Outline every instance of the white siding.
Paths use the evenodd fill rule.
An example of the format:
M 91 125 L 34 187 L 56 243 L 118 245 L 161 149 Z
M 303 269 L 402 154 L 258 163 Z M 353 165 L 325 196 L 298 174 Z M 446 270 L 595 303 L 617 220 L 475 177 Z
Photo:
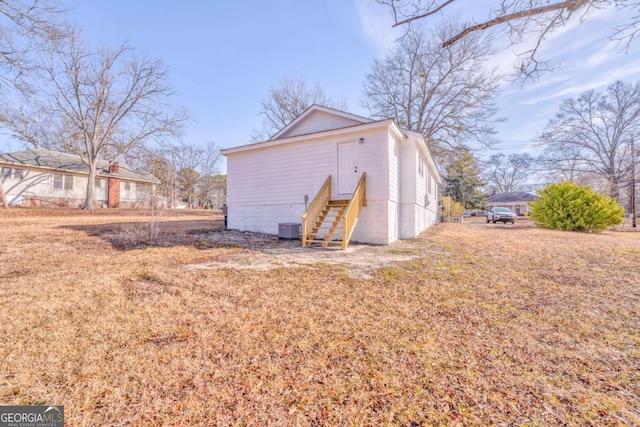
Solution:
M 130 182 L 121 180 L 120 183 L 120 202 L 128 202 L 133 203 L 137 202 L 136 193 L 136 185 L 134 182 Z
M 388 232 L 390 239 L 390 243 L 400 238 L 401 234 L 400 226 L 401 222 L 401 207 L 400 203 L 401 193 L 400 165 L 401 157 L 401 140 L 389 131 L 388 135 L 389 145 L 388 157 L 389 179 L 389 188 L 388 218 Z
M 40 197 L 42 196 L 69 200 L 74 199 L 83 199 L 85 196 L 87 181 L 87 177 L 85 176 L 61 173 L 64 175 L 73 175 L 73 189 L 64 189 L 64 178 L 61 190 L 53 187 L 53 175 L 58 172 L 29 169 L 26 167 L 22 166 L 18 168 L 23 170 L 22 179 L 17 179 L 13 177 L 1 177 L 3 185 L 9 204 L 16 205 L 22 205 L 30 197 Z M 11 169 L 16 169 L 13 165 Z
M 404 139 L 401 144 L 400 169 L 400 185 L 401 189 L 400 208 L 400 238 L 410 238 L 416 236 L 415 229 L 415 215 L 416 173 L 415 163 L 416 161 L 416 152 L 414 142 L 410 139 Z
M 39 201 L 38 206 L 50 204 L 54 206 L 59 202 L 63 202 L 68 205 L 77 205 L 84 202 L 87 186 L 88 176 L 59 171 L 39 169 L 30 169 L 26 166 L 21 166 L 23 173 L 22 179 L 16 179 L 13 174 L 9 177 L 0 176 L 9 204 L 30 206 L 30 199 L 35 198 Z M 121 181 L 121 201 L 135 203 L 142 201 L 148 201 L 148 196 L 142 199 L 137 197 L 135 189 L 136 183 L 130 182 L 131 191 L 124 192 L 125 183 Z M 108 195 L 108 178 L 99 178 L 102 188 L 94 187 L 93 200 L 106 202 Z M 62 188 L 54 188 L 54 174 L 63 174 Z M 73 189 L 65 189 L 65 175 L 73 175 Z M 13 172 L 16 168 L 15 166 L 11 166 Z
M 362 124 L 362 122 L 332 114 L 320 111 L 313 111 L 307 118 L 284 134 L 279 137 L 282 138 L 308 134 Z
M 106 202 L 108 198 L 108 178 L 96 178 L 96 184 L 100 183 L 94 187 L 94 200 L 101 200 Z
M 400 159 L 401 151 L 400 147 L 401 141 L 389 132 L 388 138 L 390 142 L 389 145 L 389 154 L 388 152 L 389 160 L 388 164 L 389 170 L 389 200 L 398 203 L 400 200 Z
M 300 222 L 305 209 L 304 196 L 308 196 L 310 203 L 328 175 L 332 175 L 332 197 L 337 198 L 337 143 L 356 141 L 364 137 L 364 144 L 357 143 L 358 171 L 367 173 L 367 205 L 360 216 L 352 238 L 357 241 L 384 244 L 389 242 L 387 230 L 388 174 L 388 151 L 387 128 L 382 127 L 366 131 L 356 131 L 334 137 L 315 137 L 305 141 L 229 154 L 227 163 L 228 179 L 228 228 L 276 234 L 279 222 Z
M 367 172 L 367 206 L 362 210 L 352 237 L 353 241 L 377 244 L 389 244 L 397 239 L 414 237 L 437 221 L 437 189 L 434 181 L 429 196 L 430 204 L 425 205 L 429 171 L 427 153 L 423 148 L 423 140 L 397 134 L 387 123 L 366 130 L 359 126 L 349 127 L 333 135 L 311 134 L 301 140 L 227 153 L 228 187 L 228 228 L 276 234 L 279 222 L 299 222 L 306 208 L 304 201 L 305 194 L 311 202 L 328 175 L 332 176 L 332 198 L 346 198 L 337 194 L 338 158 L 338 144 L 356 142 L 355 162 L 359 173 Z M 321 112 L 315 112 L 293 129 L 289 136 L 325 129 L 335 129 L 343 118 Z M 424 159 L 422 176 L 418 174 L 419 152 Z M 361 137 L 365 142 L 359 143 Z
M 425 153 L 421 153 L 420 147 L 421 141 L 415 138 L 408 138 L 402 146 L 401 159 L 401 180 L 402 194 L 400 212 L 400 238 L 410 238 L 416 236 L 437 222 L 437 192 L 435 182 L 432 177 L 431 193 L 428 192 L 428 182 L 430 171 L 426 163 Z M 425 195 L 428 195 L 429 204 L 426 204 Z M 418 171 L 424 170 L 422 176 Z

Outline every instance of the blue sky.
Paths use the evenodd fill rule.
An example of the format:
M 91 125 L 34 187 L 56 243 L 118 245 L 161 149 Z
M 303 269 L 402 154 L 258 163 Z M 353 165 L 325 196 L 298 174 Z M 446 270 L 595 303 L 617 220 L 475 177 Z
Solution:
M 346 98 L 351 112 L 362 115 L 368 114 L 361 106 L 362 84 L 373 60 L 382 56 L 402 30 L 392 30 L 389 10 L 372 0 L 308 0 L 180 1 L 66 0 L 71 7 L 71 19 L 81 27 L 89 45 L 113 45 L 128 41 L 136 48 L 163 60 L 171 69 L 171 82 L 178 93 L 174 103 L 187 107 L 194 119 L 186 125 L 183 140 L 192 144 L 213 141 L 223 148 L 248 143 L 251 132 L 261 126 L 260 101 L 281 77 L 301 78 L 312 84 L 319 83 L 330 97 Z M 627 54 L 610 41 L 611 27 L 621 21 L 620 13 L 596 12 L 584 25 L 577 19 L 566 28 L 552 35 L 545 44 L 541 54 L 562 67 L 533 84 L 505 84 L 498 103 L 506 122 L 499 125 L 497 138 L 502 141 L 495 150 L 478 152 L 483 158 L 498 151 L 517 152 L 530 149 L 527 145 L 553 115 L 562 99 L 576 96 L 588 88 L 602 89 L 617 79 L 640 81 L 640 43 L 636 43 Z M 490 64 L 509 71 L 515 59 L 512 47 L 499 51 Z M 475 15 L 479 19 L 486 15 L 486 2 L 474 2 L 474 8 L 458 10 L 461 18 Z M 21 145 L 0 138 L 0 151 L 18 150 Z M 439 17 L 423 23 L 434 26 Z

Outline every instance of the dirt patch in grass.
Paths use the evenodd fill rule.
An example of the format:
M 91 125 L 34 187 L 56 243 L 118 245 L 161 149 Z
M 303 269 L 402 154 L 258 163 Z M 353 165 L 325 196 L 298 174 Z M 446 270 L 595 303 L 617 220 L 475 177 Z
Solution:
M 286 246 L 248 246 L 196 237 L 218 219 L 186 214 L 166 221 L 167 246 L 143 246 L 123 251 L 105 237 L 118 224 L 144 222 L 143 213 L 113 215 L 0 215 L 0 404 L 64 403 L 69 426 L 117 425 L 372 425 L 471 426 L 502 425 L 631 426 L 640 424 L 640 233 L 607 232 L 595 235 L 542 230 L 522 221 L 515 225 L 472 223 L 438 225 L 416 239 L 387 247 L 364 247 L 347 253 L 309 252 Z M 268 268 L 241 267 L 264 262 Z M 359 277 L 357 262 L 367 263 Z
M 373 279 L 373 273 L 381 267 L 404 261 L 415 259 L 425 254 L 425 248 L 411 240 L 395 243 L 389 246 L 379 246 L 351 243 L 346 250 L 325 249 L 317 247 L 303 248 L 300 240 L 282 240 L 273 235 L 232 230 L 213 230 L 206 233 L 195 233 L 196 237 L 215 243 L 221 246 L 242 248 L 249 250 L 237 252 L 202 263 L 186 265 L 184 268 L 204 270 L 225 268 L 246 270 L 267 271 L 282 268 L 302 268 L 323 269 L 330 265 L 350 277 L 362 279 Z

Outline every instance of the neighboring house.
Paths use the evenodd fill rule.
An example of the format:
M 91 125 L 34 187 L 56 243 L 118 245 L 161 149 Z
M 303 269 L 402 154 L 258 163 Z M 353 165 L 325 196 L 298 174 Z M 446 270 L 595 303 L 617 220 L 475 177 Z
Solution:
M 34 149 L 0 155 L 0 176 L 9 204 L 30 207 L 66 206 L 71 207 L 79 207 L 84 206 L 89 168 L 78 155 L 40 149 Z M 152 174 L 136 171 L 124 164 L 116 162 L 106 169 L 107 162 L 102 162 L 103 168 L 98 169 L 94 185 L 94 207 L 141 207 L 149 205 L 153 186 L 159 182 Z
M 303 245 L 307 229 L 309 240 L 326 241 L 340 240 L 340 231 L 334 228 L 345 227 L 345 209 L 364 173 L 366 178 L 357 198 L 362 207 L 352 232 L 347 236 L 356 241 L 375 244 L 388 244 L 397 240 L 414 237 L 437 222 L 440 177 L 422 135 L 401 129 L 393 119 L 376 121 L 314 104 L 268 141 L 225 149 L 221 153 L 227 157 L 227 186 L 228 228 L 274 234 L 278 232 L 278 223 L 300 223 L 302 215 L 309 209 L 310 224 L 303 223 Z M 331 208 L 335 210 L 333 220 L 329 220 Z M 330 229 L 323 234 L 318 228 Z
M 523 215 L 528 214 L 530 210 L 528 203 L 534 201 L 540 197 L 531 193 L 520 191 L 514 191 L 512 192 L 507 192 L 490 196 L 487 200 L 487 204 L 491 207 L 495 206 L 506 207 L 510 209 L 518 215 Z

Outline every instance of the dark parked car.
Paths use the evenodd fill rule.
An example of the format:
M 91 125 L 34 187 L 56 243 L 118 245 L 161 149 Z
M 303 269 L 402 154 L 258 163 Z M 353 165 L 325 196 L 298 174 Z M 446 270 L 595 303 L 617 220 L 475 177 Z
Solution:
M 487 223 L 491 222 L 495 223 L 499 221 L 505 223 L 510 222 L 515 225 L 516 219 L 516 214 L 508 208 L 502 207 L 492 207 L 487 213 L 486 217 Z

